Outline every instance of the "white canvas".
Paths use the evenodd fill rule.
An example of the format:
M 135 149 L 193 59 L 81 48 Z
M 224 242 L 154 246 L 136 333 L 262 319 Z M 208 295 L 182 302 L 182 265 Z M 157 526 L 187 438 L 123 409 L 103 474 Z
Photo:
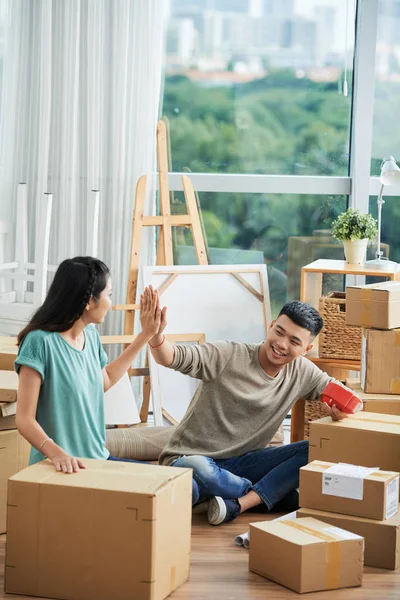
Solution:
M 210 266 L 143 267 L 143 280 L 145 286 L 150 284 L 155 288 L 161 290 L 161 305 L 168 307 L 167 316 L 168 324 L 166 334 L 186 334 L 200 331 L 205 334 L 206 341 L 227 340 L 258 343 L 265 339 L 267 329 L 271 321 L 269 294 L 266 265 L 214 265 Z M 193 382 L 187 382 L 188 377 L 164 372 L 169 370 L 159 366 L 150 359 L 150 373 L 155 420 L 159 420 L 162 406 L 177 422 L 181 419 L 193 395 Z M 246 288 L 243 282 L 252 287 L 253 293 Z M 234 275 L 243 279 L 238 281 Z
M 110 425 L 135 424 L 140 423 L 140 418 L 128 374 L 126 372 L 119 381 L 104 394 L 105 424 Z

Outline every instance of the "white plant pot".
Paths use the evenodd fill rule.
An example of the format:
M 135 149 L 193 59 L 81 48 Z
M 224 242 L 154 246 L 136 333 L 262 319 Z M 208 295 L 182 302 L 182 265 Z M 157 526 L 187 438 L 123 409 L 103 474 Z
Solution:
M 363 239 L 361 240 L 347 240 L 343 242 L 344 246 L 344 250 L 346 262 L 350 264 L 361 264 L 365 262 L 367 247 L 369 239 Z

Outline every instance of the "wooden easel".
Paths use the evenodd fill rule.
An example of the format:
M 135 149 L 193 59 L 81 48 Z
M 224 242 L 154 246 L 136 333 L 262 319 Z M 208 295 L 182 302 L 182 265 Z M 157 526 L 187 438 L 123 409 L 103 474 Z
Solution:
M 187 208 L 187 214 L 181 215 L 171 215 L 170 196 L 168 181 L 168 143 L 166 123 L 159 119 L 157 126 L 157 151 L 159 182 L 160 216 L 144 216 L 144 208 L 146 193 L 147 176 L 140 177 L 136 185 L 135 202 L 132 224 L 130 259 L 127 289 L 126 304 L 113 306 L 113 310 L 125 310 L 124 329 L 124 335 L 128 336 L 134 334 L 134 311 L 140 308 L 136 301 L 138 274 L 140 263 L 140 250 L 143 227 L 148 226 L 159 226 L 159 233 L 156 265 L 172 266 L 174 263 L 173 256 L 172 227 L 190 227 L 197 259 L 199 265 L 207 265 L 208 261 L 194 188 L 192 183 L 188 176 L 182 175 L 183 190 Z M 143 386 L 143 401 L 140 416 L 142 421 L 147 420 L 150 394 L 150 382 L 147 358 L 146 361 L 145 370 L 140 369 L 140 374 L 145 374 Z M 131 369 L 129 375 L 137 375 L 139 370 Z

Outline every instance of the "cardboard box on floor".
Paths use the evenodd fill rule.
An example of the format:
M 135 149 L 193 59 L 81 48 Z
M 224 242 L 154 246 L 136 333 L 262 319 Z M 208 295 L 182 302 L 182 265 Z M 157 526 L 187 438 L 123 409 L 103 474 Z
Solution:
M 363 538 L 338 528 L 329 526 L 321 521 L 311 518 L 303 518 L 294 520 L 276 520 L 250 524 L 250 535 L 249 566 L 250 570 L 300 593 L 358 586 L 362 585 L 363 563 Z
M 364 565 L 373 567 L 394 570 L 400 567 L 400 512 L 387 520 L 379 521 L 329 512 L 304 508 L 302 508 L 297 511 L 298 518 L 311 517 L 323 521 L 336 527 L 339 527 L 361 536 L 365 538 Z
M 400 472 L 400 416 L 363 412 L 359 412 L 354 415 L 349 415 L 342 421 L 334 422 L 329 416 L 312 422 L 310 426 L 309 449 L 309 461 L 318 460 L 332 462 L 342 462 L 369 467 L 378 467 L 383 470 Z
M 57 473 L 49 461 L 41 462 L 26 469 L 9 480 L 5 580 L 5 590 L 9 593 L 73 600 L 162 600 L 187 580 L 189 572 L 191 520 L 192 471 L 188 469 L 150 465 L 85 459 L 86 469 L 72 475 Z
M 400 282 L 392 281 L 356 286 L 346 286 L 346 324 L 348 325 L 380 329 L 392 329 L 400 327 Z
M 384 394 L 370 393 L 362 392 L 361 387 L 360 378 L 349 378 L 345 380 L 346 386 L 355 391 L 355 392 L 363 402 L 363 410 L 369 412 L 400 415 L 400 394 L 397 395 L 388 393 Z
M 381 520 L 387 519 L 397 513 L 399 497 L 399 473 L 384 471 L 375 471 L 369 474 L 369 469 L 352 465 L 344 465 L 330 462 L 314 461 L 300 469 L 300 486 L 299 503 L 300 507 L 326 511 Z
M 400 329 L 396 329 L 384 331 L 369 329 L 363 329 L 362 336 L 361 369 L 361 387 L 364 392 L 386 394 L 384 393 L 396 394 L 400 394 Z
M 5 533 L 6 529 L 7 495 L 7 483 L 9 478 L 28 466 L 30 450 L 30 446 L 16 429 L 8 431 L 0 431 L 0 534 Z M 5 420 L 10 417 L 0 418 L 0 423 Z

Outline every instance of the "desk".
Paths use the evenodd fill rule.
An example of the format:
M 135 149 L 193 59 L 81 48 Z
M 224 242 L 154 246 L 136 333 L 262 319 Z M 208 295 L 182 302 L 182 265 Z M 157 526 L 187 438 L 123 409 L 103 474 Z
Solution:
M 319 300 L 322 294 L 322 279 L 324 273 L 329 273 L 347 275 L 359 275 L 377 277 L 385 277 L 391 280 L 400 281 L 400 270 L 392 271 L 381 271 L 363 268 L 363 265 L 351 265 L 342 260 L 337 260 L 319 259 L 303 267 L 301 271 L 301 281 L 300 300 L 308 303 L 318 310 L 319 304 Z M 343 380 L 349 377 L 349 371 L 360 371 L 360 362 L 347 360 L 333 359 L 325 359 L 319 358 L 315 349 L 314 349 L 306 356 L 321 368 L 320 369 L 339 380 Z M 299 441 L 304 439 L 304 418 L 305 400 L 299 399 L 293 407 L 291 414 L 291 442 Z

